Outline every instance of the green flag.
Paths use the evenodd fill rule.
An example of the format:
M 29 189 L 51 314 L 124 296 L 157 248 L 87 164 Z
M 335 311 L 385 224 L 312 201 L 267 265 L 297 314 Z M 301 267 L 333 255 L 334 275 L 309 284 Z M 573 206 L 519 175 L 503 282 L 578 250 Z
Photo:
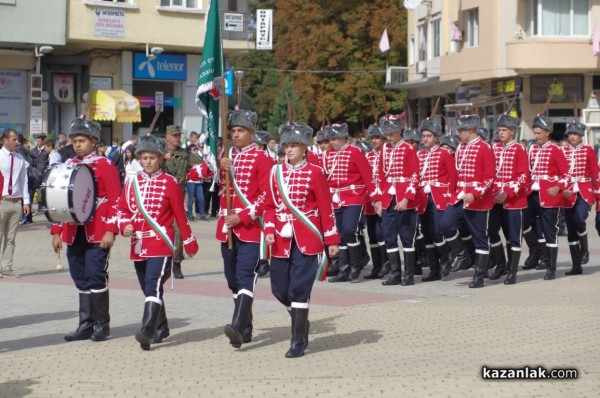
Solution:
M 216 159 L 216 140 L 219 130 L 219 104 L 220 90 L 214 83 L 214 79 L 223 77 L 223 59 L 222 44 L 220 22 L 220 13 L 219 0 L 211 0 L 209 4 L 209 10 L 205 22 L 205 38 L 199 71 L 197 84 L 196 103 L 204 119 L 203 124 L 206 128 L 207 137 L 205 143 L 205 148 L 210 148 L 210 152 L 206 151 L 205 158 L 211 158 Z

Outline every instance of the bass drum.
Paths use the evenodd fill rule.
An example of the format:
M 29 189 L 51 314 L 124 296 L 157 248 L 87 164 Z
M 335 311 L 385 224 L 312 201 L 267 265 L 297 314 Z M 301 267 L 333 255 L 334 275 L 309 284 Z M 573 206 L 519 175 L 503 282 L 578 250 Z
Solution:
M 82 224 L 88 222 L 94 213 L 96 206 L 97 192 L 94 173 L 92 169 L 87 165 L 82 163 L 72 164 L 57 163 L 47 170 L 44 175 L 41 186 L 41 194 L 43 209 L 48 220 L 54 223 L 60 223 L 64 222 Z

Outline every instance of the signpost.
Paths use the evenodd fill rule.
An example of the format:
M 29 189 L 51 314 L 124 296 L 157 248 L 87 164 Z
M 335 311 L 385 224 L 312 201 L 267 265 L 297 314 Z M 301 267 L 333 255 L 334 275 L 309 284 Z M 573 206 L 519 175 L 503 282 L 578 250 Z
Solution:
M 224 31 L 230 31 L 243 32 L 243 14 L 229 13 L 224 13 Z

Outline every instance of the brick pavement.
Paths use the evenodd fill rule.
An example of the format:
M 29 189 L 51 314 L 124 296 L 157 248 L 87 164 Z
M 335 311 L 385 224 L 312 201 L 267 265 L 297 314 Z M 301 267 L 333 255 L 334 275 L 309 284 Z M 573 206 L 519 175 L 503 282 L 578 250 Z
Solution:
M 270 295 L 268 279 L 260 279 L 256 294 L 254 340 L 239 350 L 231 349 L 221 330 L 231 317 L 232 303 L 222 275 L 219 248 L 212 240 L 215 222 L 196 222 L 191 225 L 201 240 L 201 258 L 184 263 L 185 281 L 175 281 L 175 290 L 165 293 L 172 336 L 148 352 L 142 352 L 132 336 L 139 327 L 143 304 L 131 263 L 127 260 L 128 244 L 121 237 L 111 255 L 111 340 L 100 344 L 89 341 L 67 343 L 61 338 L 76 327 L 76 294 L 67 272 L 55 272 L 56 258 L 52 251 L 44 217 L 36 216 L 36 225 L 24 226 L 17 236 L 16 262 L 22 279 L 0 279 L 0 397 L 221 397 L 239 395 L 247 397 L 334 397 L 463 396 L 467 397 L 600 396 L 600 311 L 598 289 L 600 282 L 600 241 L 594 229 L 590 229 L 591 260 L 582 277 L 564 277 L 569 253 L 564 238 L 560 241 L 558 280 L 542 281 L 543 271 L 520 271 L 517 286 L 487 281 L 485 289 L 467 289 L 473 271 L 453 274 L 449 281 L 383 288 L 377 280 L 353 284 L 316 283 L 312 300 L 310 345 L 304 358 L 293 360 L 283 358 L 290 339 L 289 315 Z M 481 379 L 481 365 L 500 367 L 538 366 L 578 368 L 580 379 L 568 381 L 493 381 Z

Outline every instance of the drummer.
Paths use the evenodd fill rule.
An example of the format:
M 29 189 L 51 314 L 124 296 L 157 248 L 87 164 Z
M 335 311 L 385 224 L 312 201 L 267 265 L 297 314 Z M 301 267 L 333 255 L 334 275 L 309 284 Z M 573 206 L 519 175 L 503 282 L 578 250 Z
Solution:
M 64 162 L 66 167 L 84 164 L 93 169 L 96 186 L 96 208 L 90 220 L 83 224 L 78 224 L 74 221 L 51 225 L 52 246 L 56 252 L 61 252 L 64 241 L 67 245 L 67 257 L 71 276 L 79 293 L 79 324 L 75 332 L 64 337 L 66 341 L 86 340 L 105 341 L 110 334 L 110 329 L 108 277 L 108 261 L 110 249 L 118 232 L 116 203 L 121 189 L 118 171 L 112 162 L 104 157 L 99 157 L 96 152 L 96 145 L 100 138 L 101 125 L 82 117 L 71 121 L 69 134 L 76 156 Z M 67 191 L 56 193 L 68 195 Z M 46 190 L 47 199 L 49 194 Z

